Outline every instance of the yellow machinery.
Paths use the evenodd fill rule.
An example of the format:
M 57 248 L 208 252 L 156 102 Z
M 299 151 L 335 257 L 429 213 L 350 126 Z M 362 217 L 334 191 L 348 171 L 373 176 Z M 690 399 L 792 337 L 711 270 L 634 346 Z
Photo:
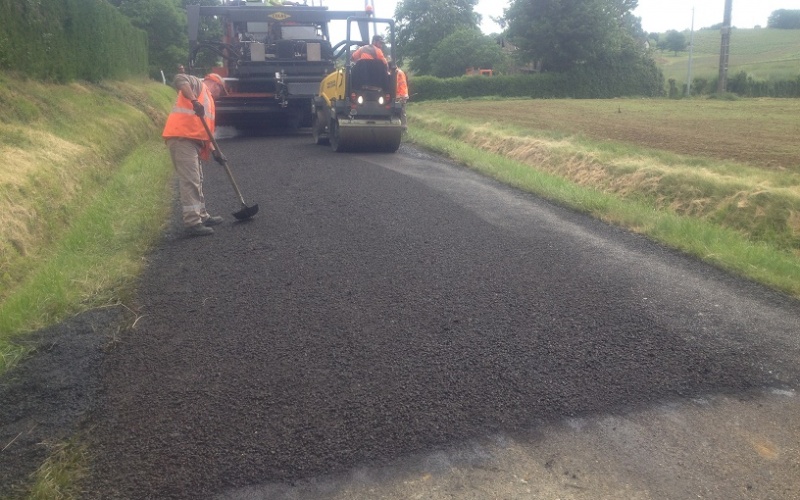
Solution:
M 390 19 L 377 19 L 369 17 L 347 18 L 347 39 L 333 47 L 336 57 L 343 57 L 344 64 L 323 79 L 320 85 L 319 94 L 314 98 L 312 110 L 312 132 L 316 144 L 329 143 L 334 152 L 357 151 L 396 152 L 400 145 L 403 129 L 400 118 L 403 105 L 396 100 L 396 73 L 390 70 L 383 61 L 376 59 L 364 59 L 351 63 L 351 48 L 368 44 L 370 40 L 370 27 L 375 35 L 379 26 L 386 26 L 389 34 L 389 56 L 393 56 L 394 21 Z M 360 28 L 361 40 L 351 40 L 351 27 L 354 23 Z

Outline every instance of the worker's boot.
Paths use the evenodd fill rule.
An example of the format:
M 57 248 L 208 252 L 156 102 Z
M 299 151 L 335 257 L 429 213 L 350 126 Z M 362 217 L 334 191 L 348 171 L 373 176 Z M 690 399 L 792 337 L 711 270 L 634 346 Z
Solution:
M 209 216 L 209 217 L 202 221 L 203 225 L 207 227 L 215 226 L 220 224 L 224 221 L 223 217 L 219 216 Z
M 187 227 L 186 231 L 189 236 L 202 236 L 214 234 L 214 230 L 210 227 L 208 227 L 202 223 L 199 223 L 192 226 Z

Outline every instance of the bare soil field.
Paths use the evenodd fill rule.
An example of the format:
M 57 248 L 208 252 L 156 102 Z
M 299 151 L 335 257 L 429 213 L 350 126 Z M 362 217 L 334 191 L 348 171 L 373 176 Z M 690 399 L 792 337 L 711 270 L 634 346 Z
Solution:
M 800 101 L 788 99 L 757 99 L 734 101 L 718 101 L 706 99 L 681 100 L 625 99 L 597 100 L 538 100 L 468 101 L 457 103 L 425 103 L 420 106 L 427 110 L 441 110 L 470 122 L 484 122 L 530 130 L 548 131 L 558 135 L 579 135 L 595 141 L 609 140 L 679 154 L 734 161 L 768 169 L 800 172 L 800 144 L 796 140 L 800 133 Z

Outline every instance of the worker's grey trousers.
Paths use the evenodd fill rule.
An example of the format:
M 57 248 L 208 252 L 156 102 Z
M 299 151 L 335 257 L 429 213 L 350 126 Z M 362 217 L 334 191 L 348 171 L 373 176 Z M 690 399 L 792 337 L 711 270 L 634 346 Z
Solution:
M 202 142 L 196 140 L 181 138 L 170 138 L 165 141 L 178 177 L 179 187 L 179 195 L 182 208 L 182 218 L 184 225 L 188 227 L 200 223 L 209 217 L 205 207 L 204 197 L 202 188 L 203 178 L 203 171 L 199 156 L 202 146 Z
M 401 121 L 401 125 L 405 131 L 407 127 L 406 102 L 408 101 L 408 97 L 398 96 L 397 100 L 401 105 L 401 115 L 400 117 Z

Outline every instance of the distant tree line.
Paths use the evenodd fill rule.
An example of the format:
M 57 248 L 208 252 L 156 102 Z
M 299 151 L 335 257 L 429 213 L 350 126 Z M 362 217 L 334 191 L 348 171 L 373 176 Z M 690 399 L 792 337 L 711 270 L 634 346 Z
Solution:
M 502 32 L 487 36 L 480 31 L 481 16 L 474 10 L 479 0 L 401 0 L 396 7 L 397 36 L 395 43 L 399 64 L 407 63 L 413 77 L 425 75 L 447 78 L 463 75 L 468 67 L 493 69 L 496 74 L 552 73 L 570 75 L 577 95 L 592 95 L 594 91 L 586 88 L 585 74 L 637 80 L 636 89 L 662 88 L 664 79 L 652 57 L 653 46 L 678 53 L 687 47 L 685 34 L 673 30 L 660 40 L 644 33 L 639 19 L 633 15 L 639 0 L 511 0 L 502 18 L 492 19 L 502 27 Z M 60 80 L 75 78 L 98 79 L 139 71 L 157 79 L 188 59 L 185 5 L 190 4 L 219 5 L 222 0 L 39 0 L 35 1 L 0 0 L 0 68 L 29 67 L 32 73 Z M 769 19 L 769 28 L 800 29 L 800 9 L 774 11 Z M 206 36 L 218 37 L 220 27 L 204 19 L 202 29 Z M 604 96 L 624 91 L 624 87 L 597 80 L 596 85 L 605 87 Z M 119 69 L 120 60 L 126 63 L 127 69 Z

